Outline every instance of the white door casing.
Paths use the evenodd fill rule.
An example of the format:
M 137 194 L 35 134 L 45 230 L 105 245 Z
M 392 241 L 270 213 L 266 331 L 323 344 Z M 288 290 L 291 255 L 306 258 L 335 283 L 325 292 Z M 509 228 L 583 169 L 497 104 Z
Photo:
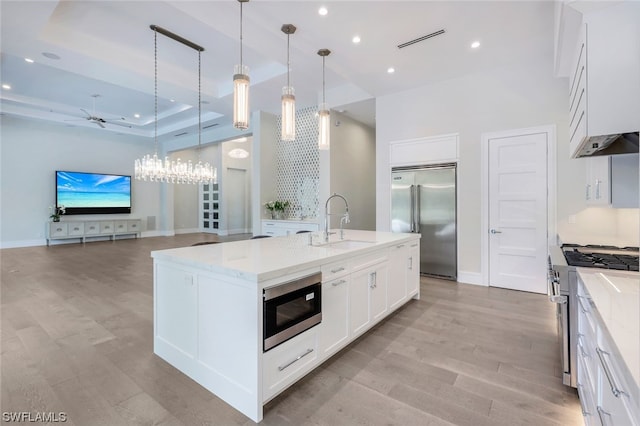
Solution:
M 520 129 L 482 135 L 483 154 L 482 261 L 483 284 L 487 285 L 537 293 L 546 293 L 546 260 L 549 246 L 555 239 L 555 129 L 552 125 L 538 128 Z

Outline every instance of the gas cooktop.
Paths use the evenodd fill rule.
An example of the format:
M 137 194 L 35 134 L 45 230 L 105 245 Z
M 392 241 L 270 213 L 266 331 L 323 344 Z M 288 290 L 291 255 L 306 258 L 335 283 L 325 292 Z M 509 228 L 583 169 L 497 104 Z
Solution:
M 569 244 L 562 245 L 562 247 L 568 266 L 589 267 L 618 270 L 639 271 L 639 256 L 638 247 L 626 247 L 622 248 L 610 246 L 602 246 L 592 245 L 584 246 Z

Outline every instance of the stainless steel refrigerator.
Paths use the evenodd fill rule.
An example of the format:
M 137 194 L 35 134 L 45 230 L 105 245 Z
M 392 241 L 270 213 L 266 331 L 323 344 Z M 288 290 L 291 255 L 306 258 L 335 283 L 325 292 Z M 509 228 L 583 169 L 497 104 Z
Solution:
M 391 226 L 392 232 L 412 232 L 421 234 L 420 247 L 420 273 L 441 278 L 457 280 L 456 177 L 456 164 L 443 164 L 442 165 L 414 167 L 392 168 L 392 193 Z

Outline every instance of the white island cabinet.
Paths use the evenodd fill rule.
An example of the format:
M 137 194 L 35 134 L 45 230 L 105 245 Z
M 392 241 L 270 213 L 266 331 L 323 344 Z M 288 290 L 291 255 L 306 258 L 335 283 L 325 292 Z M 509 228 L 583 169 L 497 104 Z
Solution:
M 366 231 L 346 230 L 344 240 L 333 234 L 328 244 L 309 245 L 309 234 L 304 234 L 157 251 L 152 252 L 154 263 L 154 353 L 256 422 L 262 419 L 263 405 L 413 297 L 419 299 L 419 275 L 417 271 L 420 235 Z M 267 351 L 263 351 L 263 291 L 287 282 L 320 273 L 321 277 L 322 322 Z M 316 244 L 322 240 L 316 236 L 313 240 Z

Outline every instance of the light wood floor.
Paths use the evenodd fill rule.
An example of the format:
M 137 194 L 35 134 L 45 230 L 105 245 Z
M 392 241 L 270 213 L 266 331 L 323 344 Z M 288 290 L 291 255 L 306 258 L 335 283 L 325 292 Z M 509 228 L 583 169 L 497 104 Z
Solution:
M 545 296 L 422 278 L 421 285 L 422 299 L 408 304 L 267 405 L 263 422 L 267 425 L 559 425 L 582 425 L 579 403 L 574 390 L 561 385 L 553 306 Z M 150 250 L 178 247 L 217 237 L 211 235 L 195 234 L 180 236 L 1 250 L 1 412 L 65 412 L 70 425 L 244 425 L 252 422 L 152 353 L 152 269 Z

